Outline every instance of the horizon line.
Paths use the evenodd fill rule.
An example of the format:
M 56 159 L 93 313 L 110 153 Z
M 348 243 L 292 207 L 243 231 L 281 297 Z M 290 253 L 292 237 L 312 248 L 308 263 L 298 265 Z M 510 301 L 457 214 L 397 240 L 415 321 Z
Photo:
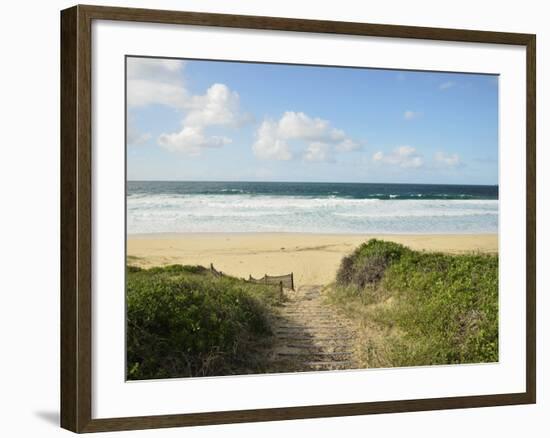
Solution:
M 457 186 L 485 186 L 498 187 L 500 184 L 485 184 L 463 183 L 402 183 L 398 182 L 394 183 L 388 182 L 380 182 L 336 181 L 294 181 L 288 180 L 276 181 L 254 180 L 176 180 L 144 179 L 127 179 L 126 182 L 186 182 L 193 183 L 197 182 L 208 183 L 276 183 L 299 184 L 374 184 L 397 185 L 424 185 Z

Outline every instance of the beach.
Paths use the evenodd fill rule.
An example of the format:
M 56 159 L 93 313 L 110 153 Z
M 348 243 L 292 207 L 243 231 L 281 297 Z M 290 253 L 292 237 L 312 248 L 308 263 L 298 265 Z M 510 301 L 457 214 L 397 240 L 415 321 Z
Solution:
M 233 276 L 246 278 L 250 275 L 261 278 L 264 274 L 281 275 L 293 272 L 296 285 L 324 285 L 333 281 L 342 257 L 350 253 L 360 244 L 372 238 L 387 240 L 399 243 L 416 250 L 435 251 L 456 254 L 472 252 L 498 253 L 498 233 L 476 234 L 334 234 L 312 233 L 153 233 L 149 234 L 129 234 L 127 241 L 128 264 L 144 267 L 158 266 L 172 264 L 197 265 L 209 266 L 212 262 L 216 269 Z
M 132 380 L 284 373 L 497 362 L 499 358 L 499 211 L 498 76 L 451 73 L 305 66 L 131 57 L 127 59 L 127 111 L 124 222 L 126 253 L 126 379 Z M 113 215 L 113 227 L 123 225 Z
M 293 273 L 296 285 L 324 285 L 333 281 L 341 260 L 361 244 L 372 238 L 394 241 L 415 250 L 436 251 L 455 254 L 470 252 L 498 252 L 498 186 L 347 183 L 235 182 L 165 182 L 129 181 L 128 186 L 127 209 L 128 263 L 144 267 L 177 264 L 211 266 L 233 276 L 244 278 Z

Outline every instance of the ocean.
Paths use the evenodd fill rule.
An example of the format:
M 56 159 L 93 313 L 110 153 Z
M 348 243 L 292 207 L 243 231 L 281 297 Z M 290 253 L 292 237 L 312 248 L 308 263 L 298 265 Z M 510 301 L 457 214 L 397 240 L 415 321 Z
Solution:
M 496 233 L 498 229 L 498 186 L 352 183 L 239 182 L 176 182 L 127 181 L 127 234 L 152 233 L 205 232 L 301 232 L 322 233 L 449 234 L 472 233 Z

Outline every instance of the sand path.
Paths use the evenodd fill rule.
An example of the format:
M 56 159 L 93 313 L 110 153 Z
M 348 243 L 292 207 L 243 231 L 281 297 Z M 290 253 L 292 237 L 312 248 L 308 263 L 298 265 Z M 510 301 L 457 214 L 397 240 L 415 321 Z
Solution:
M 287 300 L 274 317 L 272 323 L 272 329 L 275 336 L 275 342 L 271 357 L 274 368 L 300 371 L 348 369 L 357 367 L 353 349 L 356 332 L 352 322 L 341 314 L 333 307 L 325 302 L 321 293 L 322 286 L 304 286 L 299 287 L 296 291 L 286 290 Z

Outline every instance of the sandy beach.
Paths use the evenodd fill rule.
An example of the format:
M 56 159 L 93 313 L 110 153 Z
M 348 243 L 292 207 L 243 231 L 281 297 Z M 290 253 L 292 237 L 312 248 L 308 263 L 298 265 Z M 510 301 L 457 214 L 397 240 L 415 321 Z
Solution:
M 324 285 L 333 280 L 342 258 L 363 242 L 371 238 L 377 238 L 397 242 L 416 250 L 437 251 L 456 254 L 470 252 L 498 252 L 498 234 L 448 235 L 361 235 L 339 234 L 272 233 L 182 233 L 180 234 L 150 234 L 128 235 L 127 245 L 128 263 L 144 267 L 171 264 L 210 265 L 212 262 L 217 269 L 234 276 L 248 278 L 248 274 L 259 278 L 265 274 L 278 275 L 294 272 L 296 285 Z

